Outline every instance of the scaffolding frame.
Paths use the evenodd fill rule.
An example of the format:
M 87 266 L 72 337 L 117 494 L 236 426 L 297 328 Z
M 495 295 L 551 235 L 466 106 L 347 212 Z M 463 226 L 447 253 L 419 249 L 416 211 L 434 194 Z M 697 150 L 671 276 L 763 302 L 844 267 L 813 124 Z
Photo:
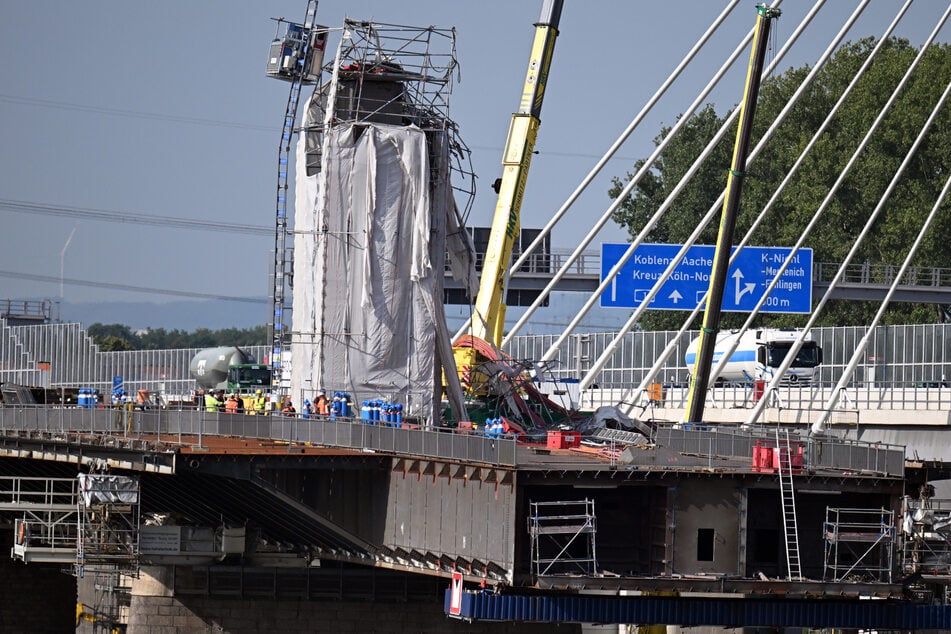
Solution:
M 459 66 L 456 55 L 456 33 L 454 28 L 420 27 L 348 19 L 344 21 L 337 53 L 323 68 L 330 81 L 317 85 L 310 100 L 312 112 L 308 121 L 302 122 L 298 131 L 309 136 L 308 155 L 322 153 L 322 138 L 330 127 L 348 123 L 377 122 L 413 125 L 428 133 L 446 134 L 448 140 L 452 189 L 458 197 L 461 221 L 467 219 L 473 205 L 475 193 L 475 176 L 471 163 L 471 150 L 462 139 L 457 125 L 449 116 L 449 101 Z M 399 84 L 399 88 L 388 93 L 377 88 L 384 83 Z
M 532 570 L 536 578 L 548 575 L 579 575 L 592 576 L 597 573 L 596 542 L 596 518 L 593 498 L 575 501 L 530 502 L 530 514 L 528 520 L 528 528 L 532 542 Z
M 936 499 L 923 494 L 920 498 L 905 497 L 903 501 L 901 543 L 902 571 L 906 574 L 918 573 L 942 577 L 951 577 L 951 500 Z
M 894 511 L 883 509 L 827 508 L 823 529 L 825 552 L 823 579 L 837 582 L 856 579 L 887 583 L 892 583 L 895 538 Z
M 95 605 L 77 603 L 77 623 L 82 620 L 92 623 L 95 631 L 111 631 L 127 617 L 129 586 L 126 580 L 136 577 L 139 571 L 140 485 L 137 477 L 103 474 L 80 474 L 75 478 L 0 476 L 0 511 L 18 514 L 14 521 L 14 543 L 10 557 L 29 563 L 54 563 L 69 567 L 77 578 L 92 577 Z

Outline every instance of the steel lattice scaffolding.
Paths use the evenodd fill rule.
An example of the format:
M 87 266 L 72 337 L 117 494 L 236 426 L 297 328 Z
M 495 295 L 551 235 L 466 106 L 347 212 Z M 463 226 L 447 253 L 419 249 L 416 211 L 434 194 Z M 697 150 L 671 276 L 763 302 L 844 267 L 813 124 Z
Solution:
M 951 500 L 935 499 L 923 493 L 919 498 L 905 497 L 903 503 L 901 535 L 902 541 L 902 571 L 906 574 L 918 573 L 951 578 Z
M 531 502 L 527 528 L 531 536 L 533 572 L 535 576 L 580 574 L 589 576 L 597 573 L 596 542 L 596 523 L 594 499 L 574 501 Z
M 824 579 L 833 581 L 862 580 L 891 583 L 892 578 L 895 538 L 894 512 L 886 509 L 852 509 L 827 507 L 823 528 L 825 547 Z

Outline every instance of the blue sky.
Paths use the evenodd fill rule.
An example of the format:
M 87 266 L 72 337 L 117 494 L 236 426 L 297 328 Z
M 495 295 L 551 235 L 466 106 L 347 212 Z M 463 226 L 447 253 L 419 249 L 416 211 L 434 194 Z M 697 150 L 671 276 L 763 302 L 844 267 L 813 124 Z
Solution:
M 95 0 L 73 3 L 38 0 L 4 4 L 0 24 L 0 98 L 4 135 L 0 150 L 0 298 L 59 297 L 61 264 L 66 277 L 147 288 L 238 296 L 267 296 L 272 237 L 114 222 L 24 212 L 18 204 L 188 218 L 221 225 L 273 226 L 277 142 L 288 86 L 263 75 L 267 49 L 276 29 L 271 17 L 302 19 L 304 1 L 111 2 Z M 522 226 L 542 227 L 727 3 L 697 0 L 669 3 L 566 0 L 524 206 Z M 499 161 L 511 114 L 517 105 L 541 1 L 321 1 L 317 22 L 338 27 L 345 16 L 398 24 L 456 26 L 461 77 L 451 97 L 451 111 L 472 151 L 480 189 L 469 224 L 489 225 L 495 201 L 490 185 L 500 172 Z M 755 20 L 754 2 L 740 4 L 708 47 L 654 110 L 553 235 L 555 247 L 571 247 L 607 207 L 610 175 L 622 175 L 636 158 L 646 156 L 661 125 L 672 124 Z M 813 62 L 857 3 L 829 0 L 781 68 Z M 66 284 L 62 298 L 67 302 L 172 301 L 174 297 Z M 898 33 L 920 44 L 946 6 L 942 2 L 918 0 Z M 880 34 L 901 3 L 875 0 L 847 38 Z M 721 112 L 739 100 L 748 50 L 711 98 Z M 774 32 L 778 50 L 813 3 L 786 2 Z M 623 242 L 626 233 L 610 225 L 597 241 Z M 50 277 L 49 283 L 9 276 L 9 272 Z M 260 306 L 262 324 L 269 308 Z

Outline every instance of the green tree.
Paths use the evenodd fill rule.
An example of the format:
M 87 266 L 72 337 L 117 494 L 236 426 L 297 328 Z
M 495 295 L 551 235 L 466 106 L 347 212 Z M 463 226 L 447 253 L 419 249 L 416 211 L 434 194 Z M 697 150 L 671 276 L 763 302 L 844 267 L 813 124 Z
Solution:
M 87 333 L 102 350 L 114 351 L 115 350 L 132 350 L 138 348 L 136 336 L 129 327 L 121 324 L 108 324 L 94 323 L 88 327 Z
M 804 245 L 814 250 L 814 263 L 842 263 L 951 78 L 951 46 L 933 44 L 832 199 Z M 750 240 L 750 245 L 791 246 L 800 238 L 807 223 L 817 211 L 918 51 L 904 39 L 892 38 L 885 45 Z M 737 242 L 747 231 L 874 47 L 874 40 L 866 39 L 841 47 L 822 70 L 755 160 L 748 164 L 736 230 Z M 861 248 L 853 264 L 896 265 L 902 262 L 951 171 L 951 109 L 944 107 Z M 634 238 L 675 187 L 726 118 L 709 105 L 691 117 L 613 217 Z M 683 244 L 724 188 L 735 135 L 735 124 L 644 241 Z M 763 82 L 755 115 L 752 147 L 758 142 L 810 70 L 803 66 Z M 951 214 L 944 213 L 932 228 L 914 262 L 919 267 L 947 267 L 951 245 Z M 880 303 L 839 300 L 829 303 L 820 318 L 819 325 L 863 325 L 869 323 Z M 947 306 L 894 303 L 885 317 L 885 323 L 925 323 L 948 320 Z M 679 328 L 685 318 L 684 312 L 647 311 L 640 326 L 650 330 Z M 790 326 L 805 323 L 805 316 L 763 315 L 756 325 Z M 748 315 L 725 313 L 721 328 L 738 327 Z M 714 244 L 717 224 L 714 219 L 697 243 Z M 633 173 L 614 179 L 610 194 L 615 199 Z M 670 127 L 662 129 L 655 144 L 670 134 Z M 635 164 L 635 173 L 644 163 L 643 159 Z
M 134 345 L 129 341 L 121 337 L 113 335 L 108 335 L 98 341 L 99 349 L 104 352 L 126 351 L 136 349 Z
M 86 331 L 96 344 L 104 351 L 148 349 L 200 348 L 222 346 L 242 346 L 263 345 L 267 343 L 267 327 L 263 325 L 247 329 L 229 328 L 218 330 L 200 328 L 191 333 L 178 329 L 167 331 L 163 328 L 149 329 L 135 333 L 130 327 L 120 324 L 106 324 L 94 323 Z

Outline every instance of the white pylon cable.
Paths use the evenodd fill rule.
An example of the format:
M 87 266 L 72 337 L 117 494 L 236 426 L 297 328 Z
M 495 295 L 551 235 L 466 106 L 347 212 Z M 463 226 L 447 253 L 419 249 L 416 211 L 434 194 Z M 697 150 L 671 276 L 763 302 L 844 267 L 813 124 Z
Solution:
M 816 144 L 847 97 L 879 52 L 883 49 L 887 39 L 911 4 L 912 0 L 907 0 L 851 81 L 823 124 L 803 151 L 764 208 L 760 213 L 737 248 L 733 260 L 762 223 L 766 213 L 771 209 L 804 160 L 809 150 Z M 747 319 L 739 329 L 740 333 L 746 332 L 760 312 L 770 294 L 780 282 L 785 272 L 795 259 L 798 252 L 804 245 L 807 238 L 818 223 L 819 217 L 825 209 L 819 209 L 804 229 L 788 255 L 776 272 L 757 302 L 751 310 Z M 713 367 L 709 380 L 711 386 L 725 368 L 725 361 L 731 357 L 740 344 L 740 337 L 736 337 L 724 350 L 720 362 Z
M 792 344 L 788 353 L 766 388 L 762 398 L 757 402 L 743 426 L 748 427 L 755 424 L 769 400 L 769 396 L 777 389 L 782 376 L 791 366 L 801 348 L 806 335 L 814 324 L 844 275 L 848 266 L 884 205 L 885 200 L 895 185 L 898 177 L 913 153 L 909 152 L 896 175 L 884 194 L 844 260 L 825 293 L 813 311 L 803 329 Z M 951 5 L 949 5 L 885 104 L 835 182 L 814 216 L 814 220 L 829 205 L 851 169 L 896 100 L 899 94 L 927 52 L 929 47 L 946 21 L 951 13 Z M 921 135 L 912 147 L 912 152 L 920 142 Z M 935 112 L 926 124 L 929 126 Z
M 608 273 L 577 314 L 566 327 L 542 358 L 543 362 L 552 360 L 557 354 L 560 347 L 599 299 L 601 294 L 613 283 L 614 279 L 659 220 L 665 211 L 671 206 L 673 201 L 699 169 L 703 161 L 713 150 L 715 146 L 725 135 L 731 122 L 738 118 L 740 109 L 736 108 L 729 116 L 718 132 L 662 205 L 646 223 L 638 235 Z M 778 65 L 822 5 L 821 1 L 816 3 L 787 42 L 777 54 L 772 63 L 762 73 L 762 77 L 768 77 Z M 635 183 L 632 179 L 608 210 L 610 215 L 623 201 Z M 662 148 L 658 146 L 648 163 L 637 174 L 642 175 Z M 690 113 L 685 113 L 678 123 L 685 122 Z M 584 248 L 590 240 L 586 238 L 587 242 L 581 243 Z M 672 135 L 668 135 L 665 141 L 670 139 Z M 545 290 L 551 289 L 551 283 Z M 596 226 L 598 232 L 601 226 Z M 589 238 L 595 237 L 589 234 Z
M 503 340 L 502 345 L 505 347 L 526 322 L 528 317 L 543 303 L 553 289 L 588 246 L 597 236 L 623 202 L 626 197 L 649 171 L 653 163 L 676 134 L 686 123 L 689 116 L 701 105 L 745 49 L 752 37 L 755 29 L 751 29 L 728 57 L 714 76 L 702 90 L 654 151 L 626 185 L 615 200 L 602 215 L 580 243 L 568 257 L 543 290 L 512 328 Z
M 735 260 L 741 250 L 748 242 L 782 192 L 791 180 L 809 151 L 815 144 L 829 125 L 832 119 L 873 59 L 889 34 L 893 31 L 913 0 L 907 1 L 880 39 L 878 44 L 865 61 L 824 121 L 808 143 L 771 198 L 747 231 L 731 257 L 731 263 Z M 641 303 L 579 384 L 581 390 L 588 388 L 613 354 L 626 334 L 635 324 L 656 294 L 676 268 L 679 262 L 722 204 L 725 193 L 721 193 L 708 212 L 688 238 L 681 249 Z M 858 4 L 850 17 L 836 35 L 761 139 L 751 152 L 749 162 L 753 162 L 804 91 L 811 83 L 867 6 L 869 0 L 865 0 Z M 639 395 L 656 375 L 677 346 L 680 338 L 703 307 L 706 297 L 706 291 L 680 329 L 661 353 L 635 390 L 627 394 Z M 628 402 L 628 411 L 633 408 L 635 402 Z M 716 369 L 710 383 L 716 379 Z M 728 353 L 722 358 L 730 358 Z
M 539 235 L 509 268 L 508 276 L 512 275 L 534 252 L 558 222 L 605 166 L 674 82 L 738 4 L 740 0 L 731 0 L 715 20 L 643 107 L 617 139 L 545 226 Z M 471 317 L 466 320 L 453 338 L 454 340 L 465 334 L 471 324 Z M 535 304 L 525 312 L 534 312 Z
M 936 202 L 925 221 L 921 230 L 888 290 L 877 312 L 863 337 L 857 345 L 852 357 L 843 372 L 825 405 L 819 419 L 812 426 L 811 433 L 815 435 L 824 433 L 828 419 L 838 402 L 839 398 L 847 383 L 851 380 L 856 368 L 863 357 L 873 331 L 880 321 L 892 298 L 900 282 L 910 265 L 926 233 L 930 228 L 951 187 L 951 176 L 949 176 Z M 942 101 L 947 97 L 951 83 L 945 91 Z

